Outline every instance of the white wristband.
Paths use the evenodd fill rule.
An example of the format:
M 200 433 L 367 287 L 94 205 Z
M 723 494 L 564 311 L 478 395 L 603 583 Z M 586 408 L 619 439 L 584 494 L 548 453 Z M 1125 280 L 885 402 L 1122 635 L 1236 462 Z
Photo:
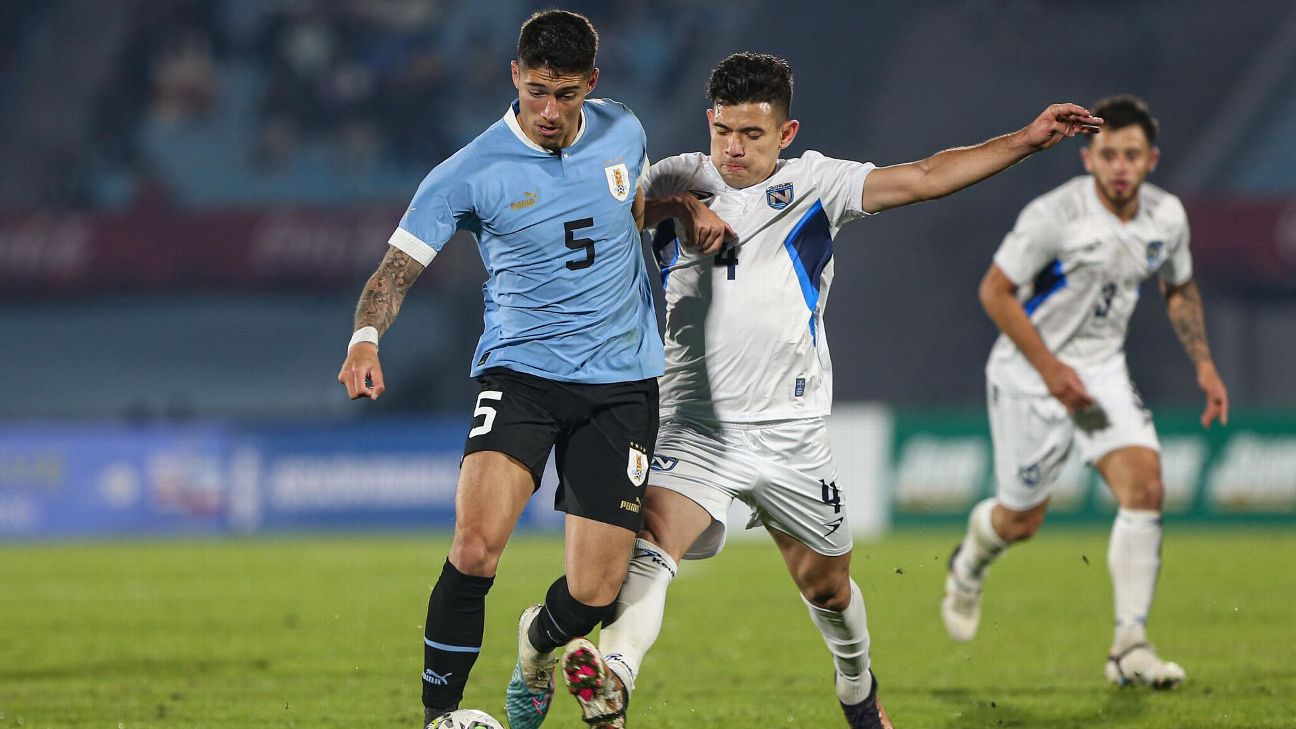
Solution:
M 376 328 L 372 326 L 365 326 L 355 331 L 348 346 L 348 351 L 358 343 L 363 342 L 368 342 L 378 346 L 379 337 Z

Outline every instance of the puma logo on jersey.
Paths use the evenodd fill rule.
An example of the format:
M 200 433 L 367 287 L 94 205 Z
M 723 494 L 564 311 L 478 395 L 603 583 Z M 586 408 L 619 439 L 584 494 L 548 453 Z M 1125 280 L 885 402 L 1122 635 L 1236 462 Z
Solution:
M 633 502 L 624 500 L 620 501 L 620 508 L 634 513 L 640 513 L 642 506 L 640 499 L 637 497 Z
M 519 210 L 531 207 L 535 205 L 537 201 L 537 195 L 533 192 L 523 192 L 524 198 L 521 200 L 510 203 L 510 207 L 515 210 Z

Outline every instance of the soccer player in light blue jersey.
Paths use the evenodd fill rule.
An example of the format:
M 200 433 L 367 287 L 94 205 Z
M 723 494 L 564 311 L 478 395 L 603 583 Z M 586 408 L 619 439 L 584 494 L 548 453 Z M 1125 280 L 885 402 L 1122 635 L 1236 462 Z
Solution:
M 391 325 L 410 286 L 458 229 L 473 234 L 489 276 L 484 287 L 484 330 L 472 359 L 471 374 L 481 386 L 465 448 L 456 495 L 456 522 L 451 550 L 430 597 L 425 626 L 424 723 L 431 726 L 459 704 L 482 643 L 485 600 L 503 550 L 554 449 L 560 482 L 555 506 L 566 513 L 566 573 L 552 584 L 543 602 L 525 609 L 519 624 L 519 657 L 505 702 L 511 729 L 537 728 L 550 707 L 556 649 L 589 632 L 608 615 L 623 580 L 637 529 L 658 423 L 657 377 L 663 373 L 663 356 L 639 234 L 643 208 L 642 178 L 648 168 L 645 133 L 635 115 L 616 101 L 587 98 L 598 81 L 596 30 L 584 16 L 554 9 L 535 14 L 522 27 L 512 77 L 519 95 L 500 120 L 428 174 L 389 242 L 390 248 L 359 299 L 354 334 L 339 378 L 352 398 L 378 398 L 384 390 L 377 340 Z M 616 721 L 624 712 L 623 696 L 609 693 L 613 683 L 595 671 L 576 691 L 590 723 Z

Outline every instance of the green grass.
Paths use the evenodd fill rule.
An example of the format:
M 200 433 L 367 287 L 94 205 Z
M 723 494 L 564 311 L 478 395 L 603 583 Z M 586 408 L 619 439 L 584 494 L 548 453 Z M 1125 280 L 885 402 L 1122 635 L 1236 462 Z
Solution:
M 350 537 L 131 544 L 117 543 L 0 547 L 0 727 L 417 727 L 422 626 L 427 594 L 447 547 L 445 538 Z M 1162 653 L 1186 666 L 1190 680 L 1175 693 L 1109 689 L 1101 675 L 1111 614 L 1105 532 L 1045 529 L 1036 540 L 1011 551 L 990 575 L 981 635 L 971 644 L 954 644 L 945 638 L 937 612 L 946 555 L 955 533 L 910 531 L 857 545 L 854 573 L 867 598 L 874 657 L 885 703 L 899 727 L 1296 727 L 1296 532 L 1276 530 L 1205 531 L 1171 527 L 1166 541 L 1161 585 L 1150 627 Z M 663 635 L 646 663 L 632 708 L 632 726 L 650 729 L 777 726 L 844 726 L 832 692 L 830 661 L 769 540 L 733 543 L 713 561 L 687 563 L 672 589 Z M 465 702 L 502 718 L 502 696 L 514 659 L 516 614 L 540 596 L 562 565 L 557 541 L 521 538 L 510 547 L 488 605 L 487 639 Z M 547 727 L 579 727 L 575 702 L 559 696 Z

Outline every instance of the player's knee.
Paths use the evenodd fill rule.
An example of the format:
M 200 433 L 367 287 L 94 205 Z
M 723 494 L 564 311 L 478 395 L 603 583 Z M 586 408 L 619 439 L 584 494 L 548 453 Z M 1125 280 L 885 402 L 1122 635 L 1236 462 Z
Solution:
M 849 606 L 852 594 L 849 575 L 840 576 L 835 575 L 827 579 L 815 582 L 803 588 L 802 593 L 806 600 L 815 607 L 825 610 L 837 612 L 843 611 Z
M 604 573 L 596 580 L 585 579 L 569 584 L 570 595 L 576 600 L 584 604 L 599 605 L 607 605 L 615 600 L 619 592 L 625 576 L 625 571 L 618 573 Z
M 645 514 L 644 522 L 638 533 L 637 537 L 650 543 L 665 553 L 678 565 L 694 541 L 690 534 L 681 533 L 681 529 L 672 530 L 665 519 L 651 508 L 653 503 L 649 500 L 649 508 Z
M 1161 511 L 1164 500 L 1164 485 L 1159 477 L 1154 476 L 1137 480 L 1132 486 L 1127 488 L 1121 506 L 1132 509 Z
M 451 562 L 459 570 L 465 574 L 479 576 L 494 576 L 504 545 L 496 545 L 479 533 L 456 530 L 449 556 Z

